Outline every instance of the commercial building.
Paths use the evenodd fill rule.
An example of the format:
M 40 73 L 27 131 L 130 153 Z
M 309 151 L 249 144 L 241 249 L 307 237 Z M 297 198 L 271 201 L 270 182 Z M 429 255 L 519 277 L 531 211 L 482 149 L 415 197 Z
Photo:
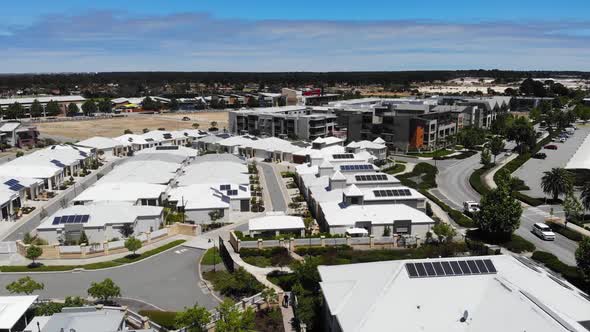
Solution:
M 24 108 L 25 112 L 29 111 L 32 104 L 37 100 L 41 105 L 45 109 L 48 103 L 52 101 L 57 102 L 61 113 L 65 114 L 70 103 L 74 103 L 79 107 L 87 100 L 83 97 L 78 95 L 73 95 L 69 96 L 46 96 L 24 97 L 12 98 L 0 99 L 0 110 L 8 108 L 11 104 L 18 103 Z
M 404 260 L 317 267 L 322 281 L 320 283 L 323 297 L 326 331 L 341 332 L 364 331 L 476 331 L 480 332 L 519 331 L 553 332 L 558 331 L 588 331 L 590 324 L 590 303 L 588 296 L 560 277 L 525 259 L 509 255 L 427 259 L 419 260 Z
M 60 210 L 44 220 L 36 229 L 38 236 L 50 243 L 61 243 L 80 240 L 82 232 L 86 233 L 89 243 L 102 243 L 109 240 L 122 237 L 121 229 L 126 223 L 133 228 L 133 235 L 137 236 L 144 233 L 152 232 L 159 229 L 163 221 L 163 208 L 158 206 L 147 206 L 133 205 L 126 203 L 103 202 L 84 205 L 74 205 Z
M 328 136 L 334 131 L 335 123 L 335 116 L 330 114 L 320 114 L 314 113 L 312 109 L 304 106 L 286 106 L 284 107 L 260 108 L 245 110 L 229 111 L 229 131 L 235 134 L 248 134 L 258 136 L 262 135 L 286 138 L 295 138 L 309 140 L 313 140 L 318 137 L 324 137 Z

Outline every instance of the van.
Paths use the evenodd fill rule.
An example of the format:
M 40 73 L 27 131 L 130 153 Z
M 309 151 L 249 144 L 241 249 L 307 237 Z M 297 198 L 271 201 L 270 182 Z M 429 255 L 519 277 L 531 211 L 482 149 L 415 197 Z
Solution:
M 543 223 L 535 223 L 532 228 L 532 232 L 536 235 L 542 239 L 547 241 L 551 241 L 555 240 L 555 234 L 548 225 L 547 225 Z

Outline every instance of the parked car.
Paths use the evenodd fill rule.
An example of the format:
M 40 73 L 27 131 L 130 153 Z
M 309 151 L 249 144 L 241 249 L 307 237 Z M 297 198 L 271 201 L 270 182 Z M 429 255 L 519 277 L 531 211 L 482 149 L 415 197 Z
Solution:
M 533 155 L 532 158 L 539 159 L 546 159 L 547 155 L 544 153 L 537 153 Z
M 544 240 L 551 241 L 555 240 L 555 234 L 548 225 L 547 225 L 543 223 L 535 223 L 532 228 L 532 232 L 539 237 Z
M 182 121 L 190 121 L 191 119 L 190 118 L 185 116 L 185 117 L 182 118 Z
M 553 150 L 557 150 L 559 148 L 555 145 L 551 145 L 553 144 L 544 146 L 545 149 Z
M 567 138 L 563 137 L 562 136 L 559 140 L 560 143 L 565 143 L 567 140 Z
M 478 202 L 472 201 L 466 201 L 463 203 L 464 211 L 464 212 L 468 213 L 472 213 L 479 212 L 480 210 L 480 206 Z

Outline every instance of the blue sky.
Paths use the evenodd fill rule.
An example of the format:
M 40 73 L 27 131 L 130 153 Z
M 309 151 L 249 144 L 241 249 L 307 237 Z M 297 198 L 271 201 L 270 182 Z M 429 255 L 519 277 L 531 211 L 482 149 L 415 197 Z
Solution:
M 482 68 L 520 69 L 590 70 L 590 1 L 566 0 L 560 1 L 532 0 L 464 0 L 380 1 L 376 0 L 352 1 L 274 1 L 180 0 L 176 1 L 122 0 L 80 1 L 76 0 L 36 1 L 6 2 L 0 14 L 0 43 L 4 46 L 0 56 L 0 72 L 122 71 L 129 70 L 232 71 L 336 71 L 361 70 L 472 69 Z

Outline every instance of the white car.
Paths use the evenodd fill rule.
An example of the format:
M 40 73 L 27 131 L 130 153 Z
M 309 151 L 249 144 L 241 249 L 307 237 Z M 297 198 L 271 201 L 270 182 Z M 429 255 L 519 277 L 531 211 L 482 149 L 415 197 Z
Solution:
M 480 206 L 478 202 L 472 201 L 466 201 L 463 203 L 464 211 L 465 212 L 472 213 L 479 212 L 480 210 Z
M 564 143 L 568 140 L 564 137 L 561 137 L 559 140 L 559 142 Z
M 536 223 L 533 225 L 532 232 L 539 237 L 544 240 L 551 241 L 555 240 L 555 234 L 548 225 L 547 225 L 543 223 Z

